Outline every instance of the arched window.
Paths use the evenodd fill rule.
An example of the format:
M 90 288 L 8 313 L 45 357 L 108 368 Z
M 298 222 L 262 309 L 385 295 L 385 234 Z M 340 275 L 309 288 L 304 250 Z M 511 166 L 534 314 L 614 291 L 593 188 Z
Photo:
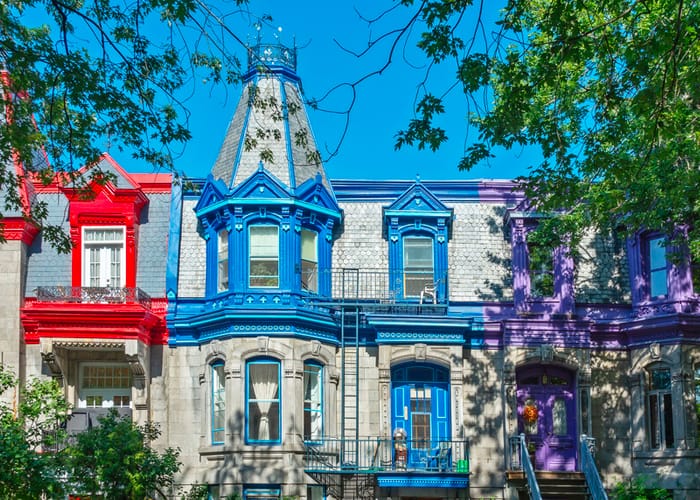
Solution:
M 323 376 L 323 367 L 319 364 L 315 362 L 304 362 L 304 424 L 303 435 L 305 441 L 321 441 L 323 436 L 323 390 L 322 386 Z
M 224 444 L 225 428 L 226 406 L 225 381 L 224 361 L 218 360 L 211 364 L 211 436 L 212 444 Z
M 281 443 L 281 417 L 280 361 L 270 359 L 257 359 L 247 362 L 246 379 L 246 440 L 250 443 Z

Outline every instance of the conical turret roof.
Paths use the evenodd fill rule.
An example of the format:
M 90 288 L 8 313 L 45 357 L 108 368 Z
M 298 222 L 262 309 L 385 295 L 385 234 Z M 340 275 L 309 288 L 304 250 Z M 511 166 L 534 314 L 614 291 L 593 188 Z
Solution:
M 220 152 L 211 172 L 215 180 L 222 180 L 231 191 L 262 168 L 277 179 L 294 195 L 296 188 L 320 175 L 322 184 L 333 194 L 312 133 L 303 99 L 300 80 L 296 73 L 296 50 L 277 45 L 259 45 L 249 50 L 248 63 L 249 68 L 244 77 L 244 88 L 233 117 L 230 123 Z

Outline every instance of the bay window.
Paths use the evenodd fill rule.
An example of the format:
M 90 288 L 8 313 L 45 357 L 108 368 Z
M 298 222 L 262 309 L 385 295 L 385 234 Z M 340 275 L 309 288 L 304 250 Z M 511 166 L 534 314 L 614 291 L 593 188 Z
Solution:
M 277 226 L 261 226 L 251 226 L 249 234 L 249 286 L 254 287 L 279 287 L 279 235 Z
M 322 376 L 323 370 L 321 366 L 315 363 L 309 362 L 304 363 L 304 424 L 303 435 L 305 441 L 321 441 L 323 434 L 323 417 L 322 394 Z
M 83 408 L 96 408 L 131 407 L 131 392 L 132 382 L 130 368 L 125 364 L 106 364 L 86 363 L 81 365 L 79 398 L 78 407 Z
M 318 292 L 318 262 L 317 239 L 317 233 L 306 229 L 302 229 L 301 234 L 301 281 L 302 289 L 312 292 Z
M 224 363 L 221 361 L 216 361 L 211 366 L 211 436 L 212 444 L 220 444 L 224 443 L 225 429 L 226 400 L 225 387 L 225 380 Z
M 229 232 L 225 229 L 220 231 L 219 230 L 217 241 L 218 245 L 217 262 L 217 288 L 218 292 L 222 292 L 228 290 L 229 286 Z
M 281 422 L 280 415 L 281 410 L 280 387 L 280 362 L 275 360 L 255 360 L 247 363 L 246 382 L 246 394 L 247 398 L 246 413 L 246 434 L 247 442 L 256 443 L 260 442 L 269 443 L 279 443 L 281 434 L 280 427 Z
M 649 388 L 647 400 L 647 404 L 649 435 L 650 439 L 649 441 L 651 449 L 672 448 L 675 446 L 673 423 L 673 411 L 671 387 L 671 376 L 669 368 L 652 368 L 649 373 Z

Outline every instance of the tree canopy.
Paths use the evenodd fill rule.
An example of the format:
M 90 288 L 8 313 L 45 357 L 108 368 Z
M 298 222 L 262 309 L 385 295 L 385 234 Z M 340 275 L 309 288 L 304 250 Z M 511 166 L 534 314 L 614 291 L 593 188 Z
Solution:
M 127 151 L 157 169 L 173 170 L 173 158 L 188 139 L 186 96 L 196 77 L 211 82 L 235 82 L 241 76 L 240 64 L 233 54 L 244 45 L 227 26 L 219 14 L 203 3 L 184 0 L 149 0 L 131 3 L 100 1 L 15 0 L 0 3 L 0 67 L 3 71 L 0 92 L 3 107 L 0 119 L 0 190 L 4 199 L 1 213 L 26 213 L 17 189 L 24 170 L 48 183 L 58 176 L 62 183 L 80 188 L 93 181 L 103 182 L 109 179 L 99 168 L 97 160 L 107 144 L 112 148 Z M 31 212 L 23 214 L 44 230 L 44 238 L 65 252 L 71 247 L 67 234 L 45 225 L 45 206 L 34 204 Z M 235 0 L 234 6 L 244 5 L 245 0 Z M 42 20 L 31 26 L 28 19 Z
M 459 169 L 469 169 L 492 156 L 498 148 L 538 147 L 543 161 L 532 165 L 520 185 L 531 202 L 530 209 L 554 215 L 547 227 L 552 238 L 579 237 L 585 228 L 664 231 L 671 236 L 684 238 L 686 229 L 693 254 L 700 257 L 700 167 L 700 3 L 681 0 L 509 0 L 502 11 L 495 31 L 478 23 L 473 31 L 465 32 L 464 19 L 478 15 L 488 3 L 482 0 L 428 1 L 401 0 L 403 5 L 414 12 L 413 22 L 420 32 L 418 44 L 432 64 L 453 64 L 458 88 L 468 101 L 471 111 L 469 121 L 472 128 Z M 446 140 L 446 133 L 435 122 L 446 110 L 443 91 L 426 85 L 416 104 L 416 117 L 397 136 L 397 147 L 412 145 L 436 149 Z

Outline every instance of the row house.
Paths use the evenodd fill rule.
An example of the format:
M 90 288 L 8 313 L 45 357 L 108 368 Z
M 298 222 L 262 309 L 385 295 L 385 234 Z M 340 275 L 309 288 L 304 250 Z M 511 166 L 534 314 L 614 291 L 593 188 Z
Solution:
M 25 199 L 47 202 L 51 221 L 62 225 L 74 243 L 71 254 L 58 254 L 19 216 L 5 218 L 7 242 L 0 246 L 0 258 L 12 271 L 3 275 L 10 299 L 0 305 L 8 325 L 0 337 L 4 360 L 24 376 L 43 375 L 60 379 L 75 410 L 69 425 L 75 431 L 99 423 L 99 414 L 114 406 L 138 422 L 157 421 L 163 433 L 156 445 L 180 448 L 182 465 L 177 485 L 207 484 L 211 499 L 237 493 L 246 499 L 459 498 L 591 495 L 598 498 L 618 482 L 635 476 L 649 478 L 679 499 L 700 495 L 700 314 L 694 270 L 686 249 L 672 245 L 682 228 L 658 228 L 626 239 L 617 234 L 587 234 L 576 248 L 541 248 L 529 236 L 546 214 L 532 213 L 512 181 L 342 180 L 330 178 L 320 159 L 305 107 L 294 49 L 273 45 L 251 47 L 240 99 L 209 177 L 180 185 L 165 175 L 129 174 L 106 155 L 100 161 L 116 180 L 95 188 L 89 200 L 62 186 L 26 186 Z

